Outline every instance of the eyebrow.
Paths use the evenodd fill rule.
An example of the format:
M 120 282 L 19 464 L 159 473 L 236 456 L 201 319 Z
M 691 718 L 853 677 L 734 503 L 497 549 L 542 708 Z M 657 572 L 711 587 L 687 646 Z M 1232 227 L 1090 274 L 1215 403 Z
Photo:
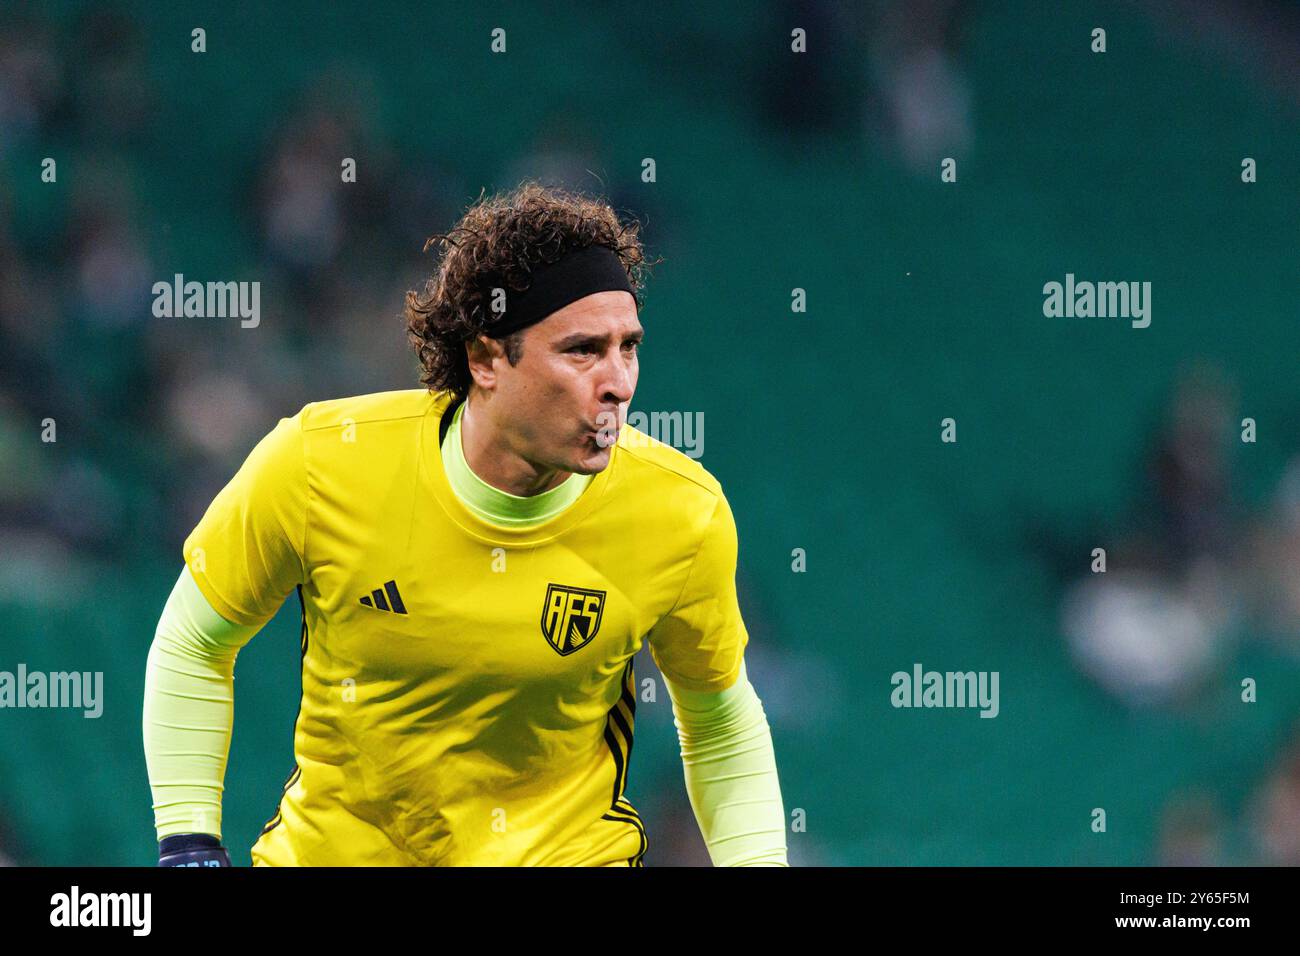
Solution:
M 608 342 L 611 336 L 607 334 L 599 334 L 580 332 L 576 332 L 564 337 L 554 344 L 558 350 L 564 350 L 580 344 L 604 345 Z M 641 342 L 644 338 L 644 329 L 640 329 L 627 334 L 623 337 L 624 341 L 630 341 Z

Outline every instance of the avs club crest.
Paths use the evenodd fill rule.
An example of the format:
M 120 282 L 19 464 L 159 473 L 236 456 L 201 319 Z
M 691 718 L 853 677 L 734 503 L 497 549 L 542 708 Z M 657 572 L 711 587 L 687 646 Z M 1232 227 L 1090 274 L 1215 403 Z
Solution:
M 597 634 L 601 621 L 606 595 L 604 591 L 549 584 L 542 611 L 541 626 L 543 634 L 554 649 L 563 657 L 587 645 Z

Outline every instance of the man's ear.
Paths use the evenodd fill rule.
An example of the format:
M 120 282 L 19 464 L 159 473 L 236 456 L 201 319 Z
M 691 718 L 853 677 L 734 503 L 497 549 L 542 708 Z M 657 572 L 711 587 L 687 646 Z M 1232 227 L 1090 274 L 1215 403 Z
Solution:
M 466 343 L 469 371 L 474 382 L 483 388 L 490 389 L 496 385 L 495 361 L 499 358 L 504 359 L 505 351 L 502 342 L 480 333 L 476 338 Z

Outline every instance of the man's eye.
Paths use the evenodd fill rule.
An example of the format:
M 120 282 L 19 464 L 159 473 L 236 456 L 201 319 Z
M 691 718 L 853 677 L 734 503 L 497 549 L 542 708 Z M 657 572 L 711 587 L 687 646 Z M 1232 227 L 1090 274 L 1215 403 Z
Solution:
M 568 351 L 578 353 L 588 353 L 592 351 L 592 346 L 585 344 L 572 346 Z
M 634 350 L 638 349 L 640 342 L 638 341 L 631 341 L 623 344 L 625 348 L 630 348 Z

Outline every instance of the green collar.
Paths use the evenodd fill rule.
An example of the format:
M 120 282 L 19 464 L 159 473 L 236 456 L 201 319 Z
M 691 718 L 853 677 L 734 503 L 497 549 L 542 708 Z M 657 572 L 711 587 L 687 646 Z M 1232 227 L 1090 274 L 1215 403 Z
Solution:
M 573 474 L 554 488 L 533 496 L 516 496 L 489 485 L 472 471 L 464 456 L 460 428 L 461 419 L 467 403 L 462 401 L 457 408 L 441 445 L 441 453 L 448 481 L 453 491 L 465 506 L 484 520 L 502 526 L 520 528 L 539 524 L 561 513 L 580 497 L 594 476 Z

